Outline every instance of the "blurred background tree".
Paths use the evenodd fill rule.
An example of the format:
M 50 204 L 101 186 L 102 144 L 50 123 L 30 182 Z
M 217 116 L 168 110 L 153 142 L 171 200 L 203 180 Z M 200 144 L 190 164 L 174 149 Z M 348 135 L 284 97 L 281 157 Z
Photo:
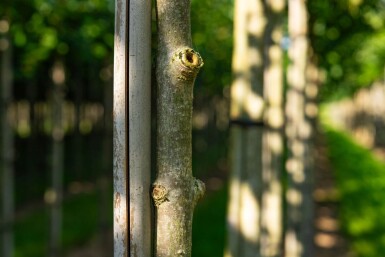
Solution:
M 114 31 L 114 18 L 113 1 L 91 1 L 7 1 L 1 4 L 1 17 L 6 13 L 10 20 L 9 33 L 12 44 L 13 57 L 12 61 L 14 76 L 13 90 L 14 99 L 7 113 L 15 138 L 15 198 L 16 218 L 14 226 L 15 232 L 15 256 L 42 256 L 47 252 L 49 239 L 49 225 L 44 208 L 44 202 L 49 203 L 61 194 L 50 189 L 52 162 L 57 147 L 51 146 L 51 135 L 55 127 L 55 139 L 63 137 L 63 151 L 59 151 L 57 159 L 63 158 L 62 166 L 64 178 L 62 186 L 60 172 L 55 187 L 63 187 L 64 202 L 62 207 L 63 217 L 62 223 L 63 231 L 57 243 L 66 249 L 89 239 L 98 229 L 111 230 L 111 200 L 107 195 L 111 190 L 111 185 L 112 148 L 111 144 L 112 66 Z M 57 84 L 62 84 L 60 96 L 62 102 L 57 102 L 60 114 L 54 111 L 51 100 Z M 56 119 L 60 126 L 54 125 Z M 78 210 L 71 205 L 79 206 Z

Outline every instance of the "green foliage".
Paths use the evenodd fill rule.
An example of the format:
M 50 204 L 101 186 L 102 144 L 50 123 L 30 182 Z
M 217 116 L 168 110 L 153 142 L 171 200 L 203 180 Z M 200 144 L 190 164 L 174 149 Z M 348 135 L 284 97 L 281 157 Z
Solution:
M 26 89 L 26 85 L 32 83 L 39 84 L 39 94 L 45 94 L 44 89 L 51 84 L 50 74 L 53 64 L 56 60 L 61 59 L 66 64 L 67 80 L 83 80 L 90 71 L 85 71 L 86 67 L 99 71 L 106 66 L 111 65 L 112 61 L 114 32 L 114 16 L 113 9 L 114 1 L 108 0 L 94 0 L 78 1 L 74 0 L 64 1 L 60 0 L 56 1 L 34 0 L 35 1 L 16 0 L 8 2 L 7 8 L 11 23 L 10 31 L 13 47 L 15 79 L 16 95 Z M 67 84 L 70 89 L 74 88 L 73 82 Z M 98 84 L 93 81 L 92 83 L 94 87 Z M 99 76 L 93 76 L 95 81 Z
M 385 28 L 385 2 L 378 0 L 355 1 L 349 0 L 339 1 L 328 0 L 324 1 L 308 1 L 310 14 L 309 29 L 312 46 L 319 64 L 326 72 L 327 76 L 325 85 L 321 89 L 321 96 L 322 100 L 329 100 L 352 94 L 361 87 L 370 85 L 374 81 L 382 78 L 385 64 L 383 43 Z
M 196 93 L 201 95 L 210 94 L 221 92 L 223 88 L 230 85 L 231 81 L 231 68 L 232 46 L 233 24 L 232 18 L 233 14 L 233 1 L 229 0 L 215 0 L 211 1 L 197 0 L 192 0 L 191 15 L 192 33 L 193 45 L 203 58 L 205 63 L 198 76 L 196 86 Z
M 377 257 L 382 255 L 385 251 L 385 221 L 383 217 L 385 216 L 385 203 L 383 200 L 385 193 L 385 163 L 373 156 L 371 151 L 362 147 L 355 143 L 346 135 L 333 129 L 327 129 L 326 135 L 329 148 L 329 156 L 337 178 L 338 188 L 341 195 L 341 219 L 344 231 L 350 237 L 353 250 L 358 256 L 367 257 Z
M 380 75 L 383 74 L 385 67 L 385 30 L 382 30 L 377 33 L 367 36 L 364 46 L 358 49 L 356 56 L 357 60 L 365 60 L 365 62 L 359 62 L 359 66 L 358 83 L 362 85 L 368 85 L 373 81 L 377 79 L 381 79 Z

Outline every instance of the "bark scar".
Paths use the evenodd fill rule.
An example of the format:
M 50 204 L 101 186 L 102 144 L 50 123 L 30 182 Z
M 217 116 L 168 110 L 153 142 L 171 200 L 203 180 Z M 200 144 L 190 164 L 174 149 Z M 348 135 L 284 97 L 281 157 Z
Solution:
M 176 67 L 179 74 L 177 77 L 180 80 L 186 81 L 190 81 L 194 80 L 200 69 L 204 64 L 203 60 L 198 52 L 190 48 L 186 47 L 187 48 L 182 48 L 177 50 L 173 56 L 172 58 L 172 62 L 175 66 Z
M 200 180 L 194 178 L 194 206 L 198 201 L 198 200 L 202 198 L 205 192 L 205 184 Z
M 160 185 L 154 185 L 152 192 L 152 196 L 156 207 L 157 207 L 161 204 L 166 201 L 168 201 L 167 196 L 168 191 L 167 190 L 164 186 Z

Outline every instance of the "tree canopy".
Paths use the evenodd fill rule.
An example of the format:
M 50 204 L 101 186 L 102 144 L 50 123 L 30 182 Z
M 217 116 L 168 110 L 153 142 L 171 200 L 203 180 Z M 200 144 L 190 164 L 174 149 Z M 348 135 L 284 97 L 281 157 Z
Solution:
M 329 99 L 333 99 L 354 93 L 358 88 L 370 85 L 375 81 L 381 79 L 384 74 L 385 56 L 385 45 L 383 44 L 385 29 L 384 15 L 385 13 L 385 2 L 381 0 L 374 0 L 358 1 L 352 0 L 336 1 L 328 0 L 326 1 L 308 1 L 308 7 L 310 14 L 310 25 L 311 41 L 318 64 L 323 68 L 326 73 L 326 80 L 321 90 L 321 99 L 325 100 Z

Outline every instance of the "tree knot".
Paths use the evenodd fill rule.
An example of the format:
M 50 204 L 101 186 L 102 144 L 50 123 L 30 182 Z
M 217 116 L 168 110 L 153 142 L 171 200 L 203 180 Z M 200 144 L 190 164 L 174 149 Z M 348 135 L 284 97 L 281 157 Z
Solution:
M 177 77 L 179 80 L 190 81 L 194 80 L 200 69 L 203 65 L 204 63 L 199 53 L 194 50 L 190 48 L 183 48 L 176 51 L 172 59 L 172 63 L 174 63 L 179 73 Z
M 205 184 L 200 180 L 194 178 L 194 203 L 196 204 L 197 201 L 201 198 L 202 198 L 205 192 Z
M 164 202 L 168 200 L 167 198 L 167 194 L 168 192 L 166 188 L 164 186 L 160 185 L 154 185 L 152 192 L 152 196 L 156 207 L 157 207 Z
M 186 252 L 183 250 L 181 249 L 177 251 L 177 254 L 180 256 L 185 256 Z

